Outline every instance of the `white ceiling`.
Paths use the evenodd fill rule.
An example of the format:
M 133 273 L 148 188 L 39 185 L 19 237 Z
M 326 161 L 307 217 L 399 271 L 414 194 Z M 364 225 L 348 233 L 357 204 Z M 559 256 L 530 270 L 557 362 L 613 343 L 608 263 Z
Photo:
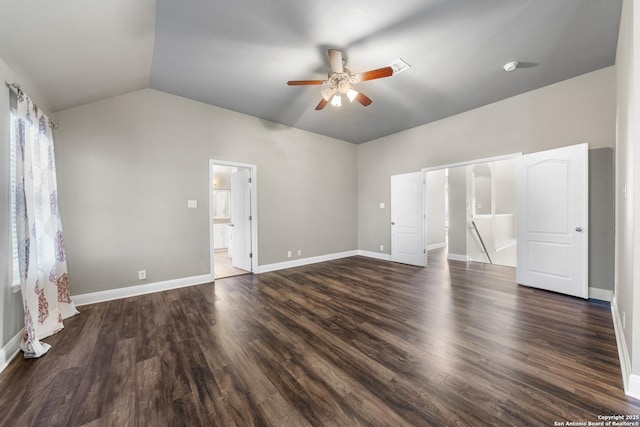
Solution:
M 62 2 L 39 0 L 0 0 L 0 55 L 15 72 L 35 85 L 49 109 L 56 111 L 135 90 L 150 87 L 275 122 L 356 143 L 364 142 L 449 116 L 614 64 L 622 0 L 396 0 L 343 1 L 309 0 L 194 0 L 182 1 L 160 0 L 66 0 Z M 320 86 L 288 87 L 287 80 L 325 79 L 329 68 L 325 50 L 329 47 L 343 50 L 349 70 L 360 72 L 388 65 L 400 57 L 413 67 L 393 77 L 360 83 L 357 88 L 375 101 L 367 108 L 356 103 L 314 111 L 320 97 Z M 503 72 L 502 65 L 516 59 L 524 66 L 510 73 Z

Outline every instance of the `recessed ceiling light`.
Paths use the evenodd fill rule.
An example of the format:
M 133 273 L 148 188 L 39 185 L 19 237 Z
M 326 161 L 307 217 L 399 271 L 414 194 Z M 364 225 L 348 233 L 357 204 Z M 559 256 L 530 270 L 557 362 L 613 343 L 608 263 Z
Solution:
M 516 69 L 518 65 L 518 63 L 517 61 L 513 61 L 507 63 L 503 66 L 504 70 L 508 72 L 512 71 Z

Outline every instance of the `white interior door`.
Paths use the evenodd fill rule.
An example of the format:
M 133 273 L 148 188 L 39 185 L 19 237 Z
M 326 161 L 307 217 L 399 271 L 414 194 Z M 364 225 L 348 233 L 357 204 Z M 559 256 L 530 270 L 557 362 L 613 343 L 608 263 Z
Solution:
M 517 218 L 517 258 L 516 279 L 520 284 L 588 299 L 588 148 L 586 143 L 572 146 L 525 155 L 516 160 Z
M 231 230 L 230 228 L 232 242 L 231 246 L 232 266 L 243 270 L 252 271 L 251 244 L 251 223 L 250 212 L 251 194 L 250 173 L 249 169 L 243 168 L 239 168 L 237 172 L 232 173 L 230 182 L 231 188 Z
M 392 261 L 419 266 L 426 266 L 426 236 L 425 213 L 424 172 L 411 173 L 391 176 L 391 255 Z

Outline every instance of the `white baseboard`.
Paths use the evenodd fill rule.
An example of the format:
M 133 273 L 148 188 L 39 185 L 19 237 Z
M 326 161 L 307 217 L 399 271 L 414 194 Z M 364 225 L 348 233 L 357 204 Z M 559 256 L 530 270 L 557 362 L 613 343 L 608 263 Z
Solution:
M 288 261 L 258 266 L 257 271 L 258 274 L 290 268 L 313 264 L 338 259 L 359 255 L 357 249 L 352 251 L 349 251 L 306 258 L 299 259 Z
M 427 247 L 427 251 L 446 247 L 446 242 L 438 242 L 440 243 L 429 244 Z
M 635 374 L 631 374 L 629 377 L 629 383 L 628 390 L 626 390 L 626 394 L 629 396 L 634 398 L 640 400 L 640 375 Z
M 73 295 L 72 299 L 75 305 L 79 306 L 125 298 L 163 291 L 213 282 L 215 278 L 210 274 L 203 275 L 146 284 L 113 289 L 77 295 Z
M 588 289 L 588 294 L 590 299 L 595 299 L 610 302 L 612 301 L 613 291 L 598 288 L 590 287 Z
M 75 305 L 79 306 L 147 294 L 172 289 L 197 285 L 211 282 L 215 279 L 209 274 L 203 275 L 133 286 L 77 295 L 72 296 Z M 358 250 L 344 252 L 325 255 L 259 266 L 257 268 L 256 274 L 262 273 L 311 264 L 338 259 L 358 255 Z
M 358 250 L 358 251 L 357 255 L 376 259 L 388 261 L 391 261 L 391 254 L 379 253 L 371 251 Z
M 0 372 L 2 372 L 15 357 L 18 353 L 20 349 L 19 347 L 22 336 L 24 332 L 24 328 L 0 349 Z
M 615 296 L 614 294 L 611 303 L 611 309 L 618 351 L 625 394 L 636 399 L 640 399 L 640 375 L 632 374 L 631 371 L 631 363 L 624 333 L 623 332 L 622 322 L 620 318 Z
M 450 253 L 447 255 L 447 259 L 457 261 L 461 261 L 468 262 L 470 259 L 468 255 L 462 255 Z

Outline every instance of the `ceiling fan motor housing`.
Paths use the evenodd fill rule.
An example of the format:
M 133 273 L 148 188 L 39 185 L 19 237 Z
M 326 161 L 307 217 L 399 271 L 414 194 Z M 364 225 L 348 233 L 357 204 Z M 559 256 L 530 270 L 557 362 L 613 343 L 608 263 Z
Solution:
M 345 94 L 352 88 L 352 84 L 357 83 L 357 79 L 349 70 L 345 68 L 343 73 L 333 73 L 329 75 L 327 82 L 331 89 L 338 92 Z

